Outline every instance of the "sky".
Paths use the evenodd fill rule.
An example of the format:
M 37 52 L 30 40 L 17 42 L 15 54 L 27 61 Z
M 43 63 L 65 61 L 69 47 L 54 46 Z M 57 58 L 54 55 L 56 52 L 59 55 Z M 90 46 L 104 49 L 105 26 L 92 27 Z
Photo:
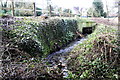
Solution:
M 83 7 L 87 7 L 91 6 L 91 2 L 94 0 L 52 0 L 53 2 L 53 4 L 59 5 L 59 6 L 67 8 L 71 8 L 75 6 Z
M 92 5 L 88 3 L 92 3 L 90 2 L 94 0 L 52 0 L 51 1 L 53 5 L 56 5 L 63 8 L 72 8 L 76 6 L 82 7 L 86 7 L 87 4 L 87 8 L 88 7 Z M 45 4 L 46 6 L 46 1 L 44 0 L 36 0 L 37 3 L 35 3 L 39 6 L 41 5 L 39 5 L 40 3 L 43 8 Z M 82 3 L 80 2 L 82 1 Z M 43 4 L 43 5 L 42 6 L 42 4 Z
M 52 4 L 52 5 L 56 5 L 60 7 L 67 8 L 80 7 L 88 8 L 92 6 L 92 2 L 95 0 L 51 0 Z M 46 3 L 46 0 L 35 0 L 37 5 L 37 6 L 44 7 L 45 7 Z M 107 5 L 106 4 L 106 1 L 107 1 L 107 4 L 110 6 L 114 5 L 112 3 L 115 1 L 113 0 L 106 0 L 102 0 L 104 5 Z M 105 7 L 106 6 L 104 6 L 104 7 Z
M 73 7 L 78 6 L 78 7 L 85 7 L 85 8 L 88 8 L 92 6 L 92 3 L 94 0 L 51 0 L 53 6 L 56 5 L 60 7 L 63 7 L 63 8 L 73 8 Z M 32 1 L 35 1 L 38 7 L 45 7 L 47 2 L 46 2 L 47 0 L 14 0 L 14 1 L 17 1 L 20 2 L 20 1 L 27 1 L 27 2 L 32 2 Z M 107 1 L 107 2 L 109 6 L 112 6 L 113 4 L 112 4 L 115 0 L 102 0 L 104 5 L 106 4 L 106 1 Z M 3 2 L 4 0 L 2 0 Z M 1 1 L 1 0 L 0 0 Z M 6 0 L 5 0 L 6 1 Z M 9 1 L 9 0 L 8 1 Z
M 68 8 L 70 9 L 73 10 L 73 7 L 79 7 L 80 10 L 81 8 L 89 8 L 92 7 L 92 4 L 94 0 L 51 0 L 51 4 L 52 4 L 52 6 L 58 6 L 58 7 L 67 8 L 68 9 Z M 36 2 L 36 6 L 43 9 L 46 9 L 46 6 L 47 6 L 47 2 L 46 2 L 47 0 L 14 0 L 15 1 L 21 2 L 21 1 L 32 2 L 34 1 Z M 112 7 L 113 6 L 113 3 L 115 0 L 102 0 L 104 6 L 104 11 L 106 11 L 106 1 L 107 1 L 107 4 L 109 7 Z M 6 1 L 6 0 L 2 0 L 2 1 Z M 109 8 L 109 10 L 113 8 Z M 1 1 L 1 0 L 0 0 Z M 9 1 L 9 0 L 8 0 Z M 11 0 L 10 1 L 11 1 Z

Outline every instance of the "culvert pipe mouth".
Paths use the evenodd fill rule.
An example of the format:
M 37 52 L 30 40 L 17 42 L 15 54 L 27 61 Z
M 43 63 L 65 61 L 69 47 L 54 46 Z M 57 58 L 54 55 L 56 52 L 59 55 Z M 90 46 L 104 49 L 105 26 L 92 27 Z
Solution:
M 92 27 L 83 27 L 82 30 L 82 34 L 91 34 L 93 31 Z
M 88 34 L 94 33 L 93 32 L 98 24 L 93 25 L 95 26 L 87 27 L 83 27 L 82 29 L 82 33 L 83 35 Z

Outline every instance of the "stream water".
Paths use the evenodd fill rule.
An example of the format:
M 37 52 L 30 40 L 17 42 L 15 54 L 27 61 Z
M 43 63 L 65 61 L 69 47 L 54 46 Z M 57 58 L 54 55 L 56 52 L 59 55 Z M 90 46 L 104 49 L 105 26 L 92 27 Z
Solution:
M 87 39 L 85 38 L 80 38 L 82 39 L 78 39 L 71 43 L 66 47 L 62 49 L 60 49 L 60 50 L 53 53 L 49 55 L 48 55 L 47 59 L 49 60 L 53 58 L 51 57 L 58 56 L 66 55 L 66 53 L 70 52 L 74 47 L 81 43 L 85 40 Z
M 68 75 L 67 62 L 67 61 L 66 57 L 71 50 L 76 46 L 86 40 L 86 38 L 80 38 L 82 39 L 78 39 L 69 44 L 68 46 L 62 49 L 60 49 L 60 50 L 53 53 L 49 55 L 48 56 L 46 59 L 49 64 L 49 67 L 53 67 L 54 68 L 56 66 L 61 66 L 62 67 L 61 70 L 62 74 L 63 72 L 63 77 L 67 77 Z

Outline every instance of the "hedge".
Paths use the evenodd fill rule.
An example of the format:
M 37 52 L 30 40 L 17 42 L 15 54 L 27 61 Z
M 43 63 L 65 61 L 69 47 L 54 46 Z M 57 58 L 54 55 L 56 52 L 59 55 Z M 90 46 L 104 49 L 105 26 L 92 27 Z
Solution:
M 16 21 L 17 26 L 14 26 L 14 30 L 12 30 L 12 34 L 11 36 L 14 40 L 18 46 L 18 48 L 32 55 L 33 56 L 39 55 L 40 56 L 44 56 L 56 51 L 57 50 L 58 50 L 62 47 L 67 45 L 70 42 L 76 39 L 77 37 L 76 32 L 78 29 L 77 20 L 73 19 L 50 19 L 42 21 L 31 19 L 24 19 L 22 20 Z

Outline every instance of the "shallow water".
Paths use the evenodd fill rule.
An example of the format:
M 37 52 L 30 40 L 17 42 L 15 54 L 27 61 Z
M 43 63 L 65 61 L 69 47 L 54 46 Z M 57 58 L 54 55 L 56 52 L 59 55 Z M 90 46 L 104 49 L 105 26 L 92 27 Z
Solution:
M 66 47 L 65 46 L 62 50 L 61 48 L 60 50 L 53 53 L 49 55 L 48 56 L 46 59 L 49 64 L 48 68 L 49 67 L 53 67 L 54 69 L 54 66 L 58 66 L 59 65 L 62 66 L 61 72 L 64 74 L 61 76 L 65 78 L 68 77 L 68 73 L 67 64 L 68 60 L 65 58 L 72 49 L 79 44 L 86 40 L 86 38 L 80 38 L 82 39 L 78 39 L 72 42 Z M 60 65 L 60 64 L 61 64 L 62 65 Z
M 60 49 L 60 50 L 53 53 L 49 55 L 48 55 L 47 59 L 51 59 L 53 56 L 60 55 L 64 55 L 69 52 L 76 46 L 81 43 L 85 40 L 87 39 L 85 38 L 80 38 L 82 39 L 78 39 L 71 43 L 66 47 L 62 49 Z

